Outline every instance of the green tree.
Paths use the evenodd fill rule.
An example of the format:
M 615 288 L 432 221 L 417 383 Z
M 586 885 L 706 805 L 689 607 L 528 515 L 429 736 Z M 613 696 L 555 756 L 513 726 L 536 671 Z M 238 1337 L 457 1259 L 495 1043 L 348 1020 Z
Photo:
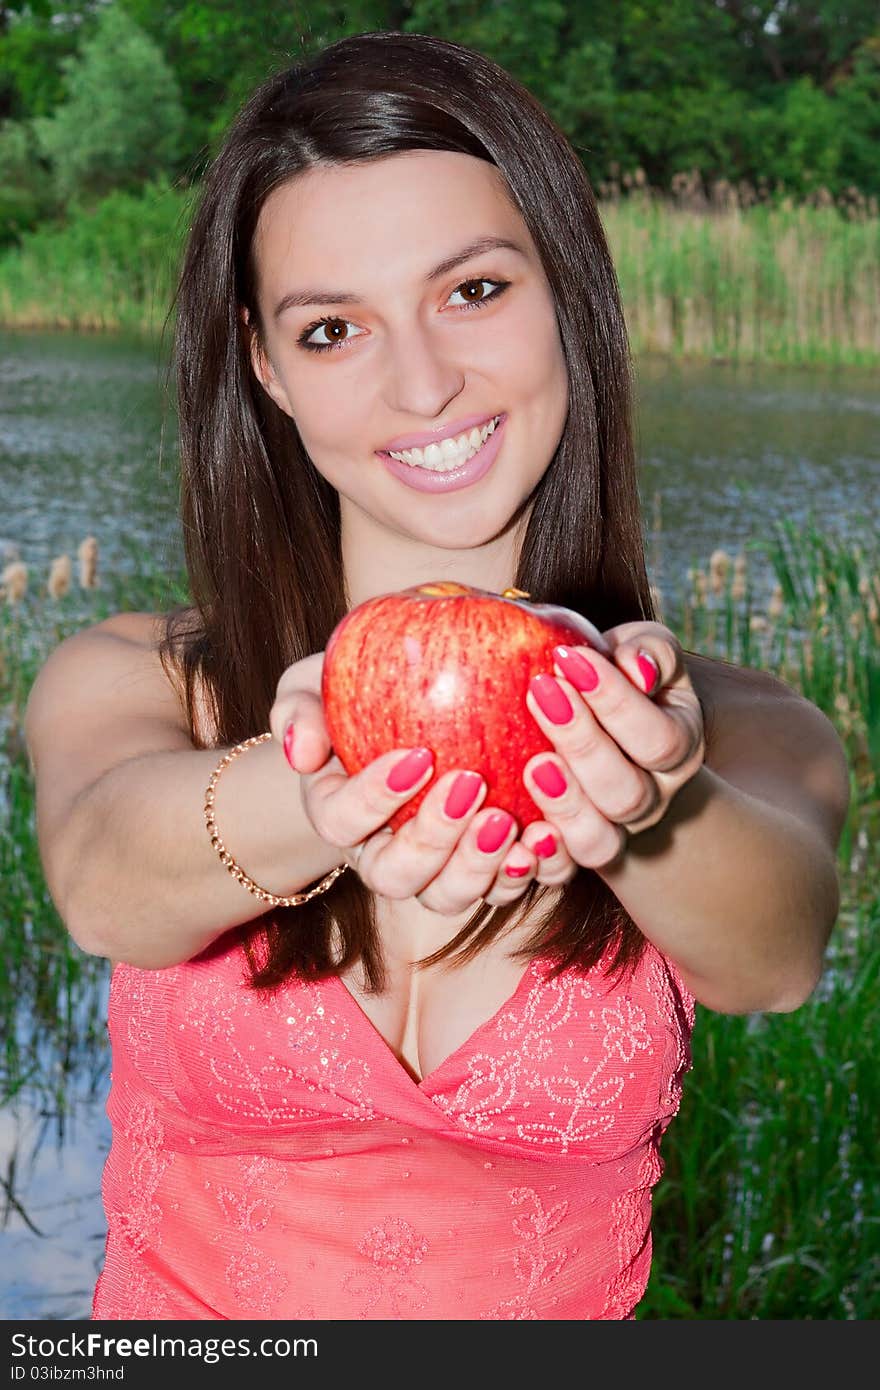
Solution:
M 91 202 L 113 189 L 134 189 L 153 176 L 174 167 L 179 152 L 185 119 L 176 78 L 155 43 L 137 27 L 120 6 L 109 3 L 100 14 L 93 34 L 84 40 L 76 56 L 64 60 L 65 98 L 49 117 L 34 120 L 41 151 L 49 161 L 60 198 Z
M 93 31 L 97 15 L 106 0 L 34 0 L 34 4 L 21 1 L 17 4 L 0 6 L 0 118 L 23 119 L 49 115 L 64 96 L 63 60 L 75 53 L 84 37 Z
M 33 131 L 27 122 L 0 121 L 0 247 L 15 242 L 23 232 L 29 230 L 54 209 L 54 199 L 50 175 L 39 157 Z
M 835 103 L 838 113 L 841 132 L 840 174 L 843 181 L 865 191 L 871 189 L 878 192 L 878 151 L 880 147 L 880 34 L 860 45 L 854 56 L 849 75 L 840 75 L 833 87 Z

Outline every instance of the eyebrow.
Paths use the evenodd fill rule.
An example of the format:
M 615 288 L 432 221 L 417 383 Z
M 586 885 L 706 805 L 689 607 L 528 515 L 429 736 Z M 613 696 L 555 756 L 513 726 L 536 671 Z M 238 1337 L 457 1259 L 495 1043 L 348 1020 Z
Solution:
M 460 264 L 479 254 L 494 250 L 503 249 L 511 250 L 524 257 L 528 254 L 518 243 L 507 238 L 494 236 L 483 236 L 473 241 L 457 252 L 446 258 L 429 271 L 426 278 L 429 283 L 441 277 Z M 359 304 L 363 302 L 361 297 L 349 291 L 318 288 L 311 288 L 289 293 L 282 298 L 274 309 L 273 316 L 276 321 L 288 308 L 333 304 Z

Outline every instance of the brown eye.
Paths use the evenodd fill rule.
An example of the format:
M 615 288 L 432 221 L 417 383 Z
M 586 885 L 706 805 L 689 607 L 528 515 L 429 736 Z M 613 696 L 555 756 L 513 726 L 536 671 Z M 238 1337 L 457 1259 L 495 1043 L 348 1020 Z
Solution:
M 461 296 L 461 302 L 452 304 L 452 308 L 463 308 L 468 309 L 482 307 L 499 297 L 508 287 L 510 282 L 502 281 L 496 281 L 486 277 L 477 277 L 461 283 L 453 292 L 453 296 Z M 486 286 L 492 287 L 486 292 Z
M 329 340 L 334 342 L 344 340 L 347 335 L 347 325 L 345 320 L 337 319 L 326 320 L 321 326 L 325 331 Z
M 338 317 L 333 317 L 320 320 L 309 325 L 299 337 L 298 342 L 309 351 L 321 352 L 346 346 L 348 342 L 361 335 L 362 330 L 356 330 L 353 334 L 348 330 L 353 327 L 349 322 Z M 314 337 L 320 331 L 326 331 L 327 336 L 324 342 Z
M 473 302 L 474 299 L 479 299 L 483 297 L 483 286 L 485 282 L 481 280 L 471 280 L 462 283 L 464 284 L 460 287 L 464 292 L 465 298 Z M 471 293 L 475 291 L 478 293 Z

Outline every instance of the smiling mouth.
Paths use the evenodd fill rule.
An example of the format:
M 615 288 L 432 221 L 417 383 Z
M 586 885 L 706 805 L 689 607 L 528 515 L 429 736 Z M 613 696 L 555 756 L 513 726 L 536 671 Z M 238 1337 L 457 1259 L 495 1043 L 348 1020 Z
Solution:
M 480 428 L 476 428 L 452 439 L 447 439 L 438 444 L 431 444 L 425 447 L 394 451 L 382 451 L 388 456 L 408 465 L 434 472 L 450 472 L 462 467 L 480 450 L 498 425 L 502 417 L 498 414 Z

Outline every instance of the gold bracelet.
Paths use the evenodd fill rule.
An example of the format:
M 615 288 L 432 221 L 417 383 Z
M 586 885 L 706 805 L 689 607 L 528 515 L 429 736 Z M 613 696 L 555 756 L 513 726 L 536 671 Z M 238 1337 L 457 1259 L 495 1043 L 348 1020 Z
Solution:
M 327 890 L 347 867 L 347 863 L 340 864 L 314 887 L 308 891 L 287 896 L 275 895 L 259 887 L 240 867 L 226 848 L 219 833 L 214 816 L 215 787 L 220 775 L 233 759 L 251 747 L 264 742 L 273 736 L 270 731 L 257 736 L 251 737 L 230 750 L 221 760 L 213 773 L 205 793 L 205 822 L 212 844 L 230 874 L 251 893 L 269 906 L 299 906 Z

